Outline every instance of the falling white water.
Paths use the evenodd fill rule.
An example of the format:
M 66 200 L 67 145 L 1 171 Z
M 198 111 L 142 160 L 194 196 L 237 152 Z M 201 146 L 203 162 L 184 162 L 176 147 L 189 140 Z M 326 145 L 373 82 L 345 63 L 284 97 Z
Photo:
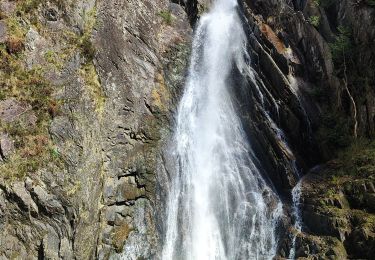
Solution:
M 302 232 L 302 221 L 301 217 L 299 203 L 300 205 L 301 191 L 301 179 L 293 189 L 292 191 L 293 209 L 293 213 L 295 220 L 294 227 L 296 234 L 293 235 L 292 244 L 292 245 L 288 259 L 294 260 L 295 259 L 296 247 L 296 240 L 298 233 Z
M 166 228 L 161 259 L 166 260 L 186 259 L 201 260 L 271 259 L 275 256 L 277 244 L 275 229 L 282 212 L 281 202 L 263 180 L 254 162 L 254 156 L 232 102 L 230 92 L 237 86 L 229 84 L 232 70 L 236 67 L 243 73 L 250 71 L 245 61 L 246 53 L 246 39 L 238 13 L 236 0 L 217 0 L 213 5 L 211 11 L 200 19 L 194 39 L 189 75 L 178 111 L 177 122 L 172 150 L 178 165 L 171 179 L 169 194 L 167 199 Z

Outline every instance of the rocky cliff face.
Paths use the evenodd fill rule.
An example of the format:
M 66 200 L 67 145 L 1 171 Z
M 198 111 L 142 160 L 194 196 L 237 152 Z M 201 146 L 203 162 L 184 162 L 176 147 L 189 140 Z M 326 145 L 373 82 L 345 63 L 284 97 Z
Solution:
M 175 100 L 184 77 L 190 42 L 191 29 L 188 17 L 182 6 L 166 1 L 84 1 L 1 1 L 2 74 L 11 73 L 1 83 L 4 90 L 0 107 L 2 129 L 1 142 L 2 176 L 0 198 L 1 228 L 4 234 L 0 239 L 0 258 L 5 259 L 32 259 L 36 258 L 59 259 L 87 259 L 115 257 L 124 251 L 124 256 L 133 259 L 139 257 L 150 258 L 155 252 L 157 236 L 154 214 L 155 203 L 155 171 L 159 154 L 161 140 L 169 131 L 171 112 L 176 104 Z M 37 99 L 42 99 L 46 103 L 36 104 Z
M 338 159 L 316 168 L 303 179 L 301 205 L 304 232 L 297 235 L 297 257 L 306 257 L 310 259 L 319 259 L 372 258 L 374 244 L 373 237 L 374 227 L 372 223 L 371 198 L 372 194 L 371 181 L 373 177 L 371 160 L 373 149 L 369 143 L 373 136 L 373 113 L 374 73 L 370 68 L 374 65 L 374 49 L 370 47 L 375 41 L 374 29 L 375 11 L 372 1 L 245 1 L 244 9 L 255 38 L 252 44 L 259 60 L 257 70 L 264 75 L 264 82 L 270 81 L 271 91 L 276 99 L 280 101 L 280 124 L 297 159 L 297 165 L 302 173 L 316 164 L 338 157 Z M 288 256 L 281 242 L 280 255 L 284 257 Z M 282 172 L 280 176 L 289 176 Z M 274 183 L 276 177 L 271 177 Z
M 165 193 L 162 178 L 167 178 L 166 166 L 168 154 L 163 153 L 173 122 L 173 116 L 185 77 L 192 30 L 197 18 L 209 5 L 211 1 L 177 0 L 150 1 L 40 0 L 5 1 L 0 2 L 0 121 L 0 227 L 4 234 L 0 238 L 0 259 L 105 259 L 109 258 L 142 259 L 157 258 L 160 246 L 162 200 Z M 298 177 L 317 164 L 335 158 L 339 149 L 347 149 L 337 163 L 332 162 L 306 176 L 303 181 L 301 206 L 305 225 L 304 230 L 297 238 L 297 256 L 312 258 L 371 258 L 374 252 L 373 199 L 371 145 L 361 143 L 368 151 L 365 158 L 348 161 L 348 147 L 354 138 L 372 138 L 375 130 L 374 67 L 375 18 L 373 1 L 302 1 L 240 0 L 243 22 L 249 38 L 249 52 L 259 85 L 254 86 L 249 79 L 234 77 L 242 89 L 234 94 L 242 120 L 259 158 L 265 164 L 264 173 L 286 203 L 290 203 L 290 191 L 298 181 Z M 290 220 L 286 217 L 280 237 L 280 257 L 288 257 L 290 245 Z

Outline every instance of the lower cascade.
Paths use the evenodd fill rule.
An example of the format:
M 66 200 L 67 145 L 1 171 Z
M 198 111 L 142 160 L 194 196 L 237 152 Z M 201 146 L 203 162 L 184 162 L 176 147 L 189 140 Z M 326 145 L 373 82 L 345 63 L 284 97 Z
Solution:
M 161 260 L 184 259 L 200 260 L 251 259 L 272 259 L 276 253 L 277 243 L 276 228 L 282 213 L 282 205 L 278 197 L 262 178 L 251 144 L 246 135 L 231 99 L 231 89 L 237 88 L 230 80 L 232 70 L 236 68 L 242 73 L 249 73 L 248 55 L 246 51 L 247 42 L 238 11 L 238 4 L 236 0 L 216 0 L 210 12 L 202 16 L 196 29 L 189 73 L 183 96 L 178 108 L 177 120 L 173 142 L 170 148 L 177 166 L 171 177 L 167 199 L 164 241 Z

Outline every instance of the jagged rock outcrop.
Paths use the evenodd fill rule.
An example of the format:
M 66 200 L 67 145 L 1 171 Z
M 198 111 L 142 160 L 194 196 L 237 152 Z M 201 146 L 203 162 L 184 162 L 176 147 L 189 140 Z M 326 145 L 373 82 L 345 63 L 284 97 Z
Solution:
M 139 257 L 152 258 L 157 252 L 157 235 L 155 219 L 155 184 L 157 161 L 160 155 L 161 139 L 168 134 L 176 94 L 179 90 L 187 63 L 191 29 L 187 15 L 181 6 L 167 1 L 152 2 L 127 1 L 107 1 L 98 4 L 98 20 L 100 25 L 93 37 L 97 50 L 96 64 L 106 99 L 103 116 L 103 145 L 105 178 L 104 185 L 102 219 L 103 231 L 99 248 L 99 258 L 104 258 L 115 249 L 119 253 L 123 252 L 125 258 L 134 259 Z M 112 13 L 119 14 L 112 17 Z
M 1 101 L 1 118 L 5 131 L 1 136 L 2 165 L 10 170 L 2 181 L 0 197 L 1 224 L 3 235 L 0 239 L 0 256 L 4 259 L 20 258 L 25 259 L 45 258 L 50 259 L 105 259 L 135 245 L 139 250 L 125 250 L 129 257 L 151 258 L 155 253 L 157 235 L 154 218 L 155 170 L 160 140 L 168 131 L 175 99 L 183 80 L 189 51 L 191 28 L 187 15 L 180 5 L 164 1 L 155 2 L 151 1 L 81 1 L 14 2 L 6 1 L 1 3 L 1 37 L 9 48 L 1 55 L 5 58 L 13 52 L 25 52 L 25 59 L 14 58 L 26 75 L 40 65 L 45 69 L 39 77 L 53 86 L 52 95 L 44 114 L 26 99 L 20 104 L 21 96 Z M 43 134 L 44 145 L 48 147 L 46 158 L 51 156 L 55 160 L 31 169 L 26 167 L 18 177 L 21 161 L 43 160 L 42 155 L 24 154 L 25 136 L 21 131 L 7 133 L 16 127 L 27 128 L 25 122 L 31 122 L 34 130 L 44 132 L 48 129 L 50 136 Z M 12 138 L 16 138 L 15 156 L 8 156 L 13 149 Z M 40 117 L 46 114 L 51 117 L 48 122 Z M 46 127 L 40 123 L 46 121 Z

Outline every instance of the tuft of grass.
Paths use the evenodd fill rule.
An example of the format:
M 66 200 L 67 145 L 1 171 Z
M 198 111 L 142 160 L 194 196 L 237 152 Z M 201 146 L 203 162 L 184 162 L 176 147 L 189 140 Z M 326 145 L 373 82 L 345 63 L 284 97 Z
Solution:
M 313 0 L 314 5 L 316 6 L 320 6 L 320 0 Z
M 102 89 L 95 67 L 93 63 L 88 63 L 83 66 L 80 71 L 80 74 L 83 79 L 91 97 L 94 102 L 95 106 L 95 110 L 100 116 L 104 110 L 105 99 L 105 95 Z
M 96 24 L 97 18 L 97 11 L 95 7 L 86 13 L 85 14 L 85 23 L 84 30 L 82 35 L 79 39 L 78 41 L 78 45 L 81 50 L 82 54 L 86 59 L 86 62 L 89 63 L 94 59 L 96 52 L 96 50 L 91 40 L 92 32 Z
M 71 31 L 64 31 L 64 37 L 71 47 L 66 49 L 66 54 L 73 53 L 78 50 L 85 59 L 85 63 L 90 64 L 95 57 L 96 53 L 95 47 L 91 40 L 92 36 L 92 32 L 94 28 L 97 24 L 97 11 L 95 7 L 94 8 L 84 13 L 84 20 L 85 22 L 83 30 L 80 34 L 76 34 L 75 32 Z
M 19 10 L 24 12 L 26 13 L 30 13 L 38 8 L 40 4 L 44 2 L 43 0 L 21 0 L 23 1 L 19 1 L 18 8 Z
M 0 164 L 1 177 L 7 180 L 14 181 L 12 180 L 22 179 L 26 176 L 36 173 L 40 168 L 46 167 L 53 169 L 49 167 L 52 162 L 56 166 L 62 166 L 62 159 L 50 150 L 53 147 L 48 134 L 43 127 L 36 127 L 32 130 L 24 129 L 18 129 L 12 133 L 16 132 L 22 135 L 15 135 L 11 136 L 15 139 L 16 151 L 4 163 Z
M 54 66 L 56 69 L 61 70 L 64 66 L 62 57 L 59 56 L 59 54 L 52 50 L 49 50 L 44 53 L 44 55 L 45 61 L 50 64 Z
M 28 29 L 29 25 L 19 18 L 29 20 L 28 16 L 17 15 L 5 18 L 9 35 L 8 41 L 4 44 L 0 44 L 0 85 L 1 89 L 0 100 L 4 100 L 9 98 L 13 98 L 20 102 L 31 105 L 32 109 L 28 114 L 32 114 L 36 116 L 36 123 L 31 125 L 27 121 L 27 114 L 10 123 L 0 122 L 0 131 L 9 134 L 14 141 L 15 147 L 15 152 L 4 162 L 0 166 L 0 171 L 1 177 L 7 180 L 13 180 L 22 178 L 28 175 L 33 174 L 43 167 L 49 167 L 51 162 L 56 166 L 61 165 L 61 158 L 54 156 L 50 151 L 52 144 L 49 134 L 48 129 L 50 122 L 51 107 L 56 103 L 52 97 L 52 87 L 48 81 L 44 78 L 44 72 L 42 68 L 36 66 L 31 69 L 27 69 L 24 63 L 23 56 L 25 36 Z M 18 1 L 17 6 L 18 10 L 22 10 L 21 14 L 28 12 L 40 4 L 38 1 Z
M 173 18 L 171 12 L 169 10 L 165 10 L 158 13 L 160 14 L 158 14 L 163 20 L 166 24 L 171 25 L 173 20 Z
M 5 20 L 7 27 L 9 33 L 12 37 L 19 38 L 23 39 L 25 36 L 27 32 L 27 28 L 25 28 L 22 24 L 19 17 L 13 16 L 9 17 L 8 16 L 6 20 Z

